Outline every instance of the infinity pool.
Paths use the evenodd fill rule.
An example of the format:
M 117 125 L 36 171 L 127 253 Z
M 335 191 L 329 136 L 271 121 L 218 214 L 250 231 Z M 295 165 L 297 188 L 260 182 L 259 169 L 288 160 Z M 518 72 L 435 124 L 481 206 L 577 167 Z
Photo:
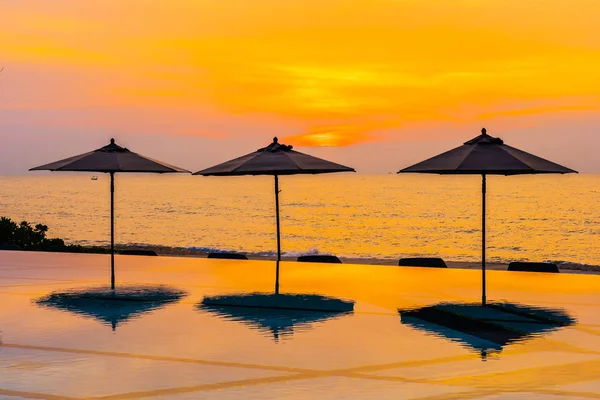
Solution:
M 281 294 L 314 295 L 354 302 L 354 312 L 331 313 L 207 306 L 201 303 L 207 297 L 273 292 L 275 262 L 156 257 L 116 256 L 117 288 L 158 287 L 182 294 L 165 301 L 80 300 L 76 303 L 44 302 L 51 294 L 76 292 L 87 293 L 109 282 L 109 256 L 0 251 L 0 399 L 317 399 L 569 399 L 600 398 L 600 276 L 575 274 L 546 274 L 488 271 L 488 297 L 494 305 L 483 310 L 475 304 L 480 297 L 480 272 L 475 270 L 439 269 L 333 264 L 281 263 Z

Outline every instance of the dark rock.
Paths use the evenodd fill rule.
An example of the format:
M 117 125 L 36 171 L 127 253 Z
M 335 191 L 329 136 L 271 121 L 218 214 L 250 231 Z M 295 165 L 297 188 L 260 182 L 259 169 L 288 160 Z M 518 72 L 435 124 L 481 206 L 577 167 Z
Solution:
M 155 256 L 159 255 L 154 251 L 152 250 L 132 249 L 128 249 L 126 250 L 121 250 L 118 254 L 125 255 L 129 255 L 148 256 Z
M 447 266 L 443 259 L 439 258 L 401 258 L 398 265 L 401 266 L 427 267 L 438 268 L 447 268 Z
M 506 270 L 510 271 L 531 272 L 537 272 L 560 273 L 559 269 L 557 265 L 553 263 L 526 262 L 511 262 Z
M 221 259 L 233 259 L 244 260 L 248 260 L 248 258 L 245 254 L 228 252 L 214 252 L 209 254 L 208 253 L 207 258 Z
M 326 263 L 342 263 L 340 259 L 336 256 L 332 255 L 306 255 L 298 257 L 297 261 L 300 262 L 305 262 Z

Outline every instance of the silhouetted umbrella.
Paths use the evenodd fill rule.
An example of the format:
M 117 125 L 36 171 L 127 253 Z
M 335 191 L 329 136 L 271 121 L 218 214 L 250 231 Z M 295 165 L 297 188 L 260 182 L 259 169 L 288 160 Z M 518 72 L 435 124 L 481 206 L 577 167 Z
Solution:
M 486 288 L 485 273 L 486 269 L 485 244 L 485 213 L 486 175 L 552 174 L 577 173 L 575 171 L 505 144 L 502 139 L 489 136 L 483 127 L 482 134 L 456 148 L 401 170 L 397 173 L 465 174 L 477 174 L 482 176 L 482 303 L 486 304 Z
M 114 262 L 114 174 L 123 172 L 138 173 L 166 173 L 191 172 L 186 170 L 149 158 L 133 152 L 123 147 L 118 146 L 112 138 L 110 144 L 93 151 L 30 169 L 30 171 L 41 170 L 59 171 L 80 172 L 97 172 L 110 174 L 111 212 L 111 288 L 114 289 L 115 285 Z
M 198 309 L 208 311 L 228 320 L 239 321 L 259 331 L 272 335 L 276 343 L 280 337 L 291 336 L 296 328 L 302 330 L 307 330 L 315 323 L 337 318 L 352 313 L 354 304 L 353 302 L 330 297 L 308 294 L 279 294 L 250 293 L 246 294 L 240 294 L 206 297 L 197 305 Z M 303 308 L 285 308 L 285 303 L 301 307 Z M 281 308 L 273 308 L 274 304 L 281 306 Z
M 565 310 L 529 306 L 521 304 L 505 303 L 492 303 L 485 306 L 477 304 L 451 303 L 441 303 L 416 309 L 399 310 L 402 323 L 458 342 L 480 352 L 483 358 L 490 352 L 500 352 L 504 346 L 563 327 L 573 325 L 576 321 Z
M 279 292 L 279 262 L 281 258 L 280 233 L 279 204 L 279 188 L 278 175 L 315 174 L 342 172 L 355 172 L 353 168 L 348 167 L 292 150 L 292 146 L 278 143 L 276 136 L 270 145 L 254 152 L 198 172 L 193 175 L 217 176 L 262 175 L 273 175 L 275 182 L 276 217 L 277 231 L 277 262 L 275 292 Z
M 77 314 L 94 318 L 102 323 L 110 325 L 114 331 L 118 325 L 130 319 L 152 311 L 179 300 L 187 294 L 185 292 L 164 286 L 124 286 L 116 290 L 100 287 L 72 290 L 65 292 L 54 292 L 35 301 L 37 305 L 71 312 Z

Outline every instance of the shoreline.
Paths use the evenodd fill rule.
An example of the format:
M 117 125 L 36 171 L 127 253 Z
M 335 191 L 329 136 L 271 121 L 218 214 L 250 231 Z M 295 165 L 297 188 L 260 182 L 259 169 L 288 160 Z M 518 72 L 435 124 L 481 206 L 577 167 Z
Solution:
M 198 249 L 198 250 L 187 248 L 172 247 L 156 245 L 120 245 L 115 247 L 118 250 L 151 250 L 156 252 L 158 256 L 203 258 L 208 256 L 208 251 Z M 342 263 L 347 264 L 378 265 L 397 266 L 400 257 L 396 258 L 373 258 L 350 257 L 338 256 Z M 561 270 L 567 271 L 571 273 L 577 273 L 600 274 L 600 265 L 592 265 L 569 262 L 555 262 Z M 478 261 L 460 261 L 444 260 L 449 268 L 468 269 L 481 269 L 481 263 Z M 264 255 L 240 252 L 247 255 L 248 259 L 253 260 L 276 261 L 276 255 Z M 501 262 L 486 262 L 486 269 L 491 270 L 506 270 L 509 263 Z M 295 261 L 300 254 L 296 254 L 292 256 L 287 256 L 284 254 L 281 259 L 284 261 Z
M 116 255 L 123 251 L 148 251 L 156 253 L 151 255 L 171 257 L 196 258 L 206 258 L 210 252 L 229 252 L 245 254 L 249 260 L 268 261 L 276 261 L 276 255 L 272 253 L 254 253 L 205 248 L 188 248 L 141 244 L 115 245 Z M 50 250 L 22 250 L 18 248 L 0 248 L 0 250 L 35 251 L 44 251 L 75 254 L 110 254 L 110 247 L 106 245 L 77 245 L 69 251 L 67 247 L 57 248 Z M 345 264 L 371 265 L 384 266 L 398 266 L 399 257 L 395 258 L 359 257 L 337 256 Z M 600 265 L 586 264 L 562 261 L 546 261 L 556 264 L 561 271 L 582 274 L 600 274 Z M 481 269 L 481 261 L 464 261 L 444 260 L 448 268 L 459 269 Z M 324 255 L 332 253 L 322 253 L 314 251 L 307 251 L 281 255 L 281 260 L 286 262 L 295 261 L 301 255 Z M 507 270 L 508 262 L 490 261 L 486 263 L 486 270 Z

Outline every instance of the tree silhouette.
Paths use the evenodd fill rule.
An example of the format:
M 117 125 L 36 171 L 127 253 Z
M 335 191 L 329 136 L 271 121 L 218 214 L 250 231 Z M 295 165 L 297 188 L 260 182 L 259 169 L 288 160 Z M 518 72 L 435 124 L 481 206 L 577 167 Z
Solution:
M 17 246 L 23 250 L 44 250 L 48 249 L 52 246 L 64 246 L 64 241 L 61 239 L 49 239 L 45 237 L 48 231 L 48 226 L 39 223 L 34 226 L 27 221 L 23 221 L 17 224 L 9 218 L 0 217 L 0 243 L 12 244 Z

